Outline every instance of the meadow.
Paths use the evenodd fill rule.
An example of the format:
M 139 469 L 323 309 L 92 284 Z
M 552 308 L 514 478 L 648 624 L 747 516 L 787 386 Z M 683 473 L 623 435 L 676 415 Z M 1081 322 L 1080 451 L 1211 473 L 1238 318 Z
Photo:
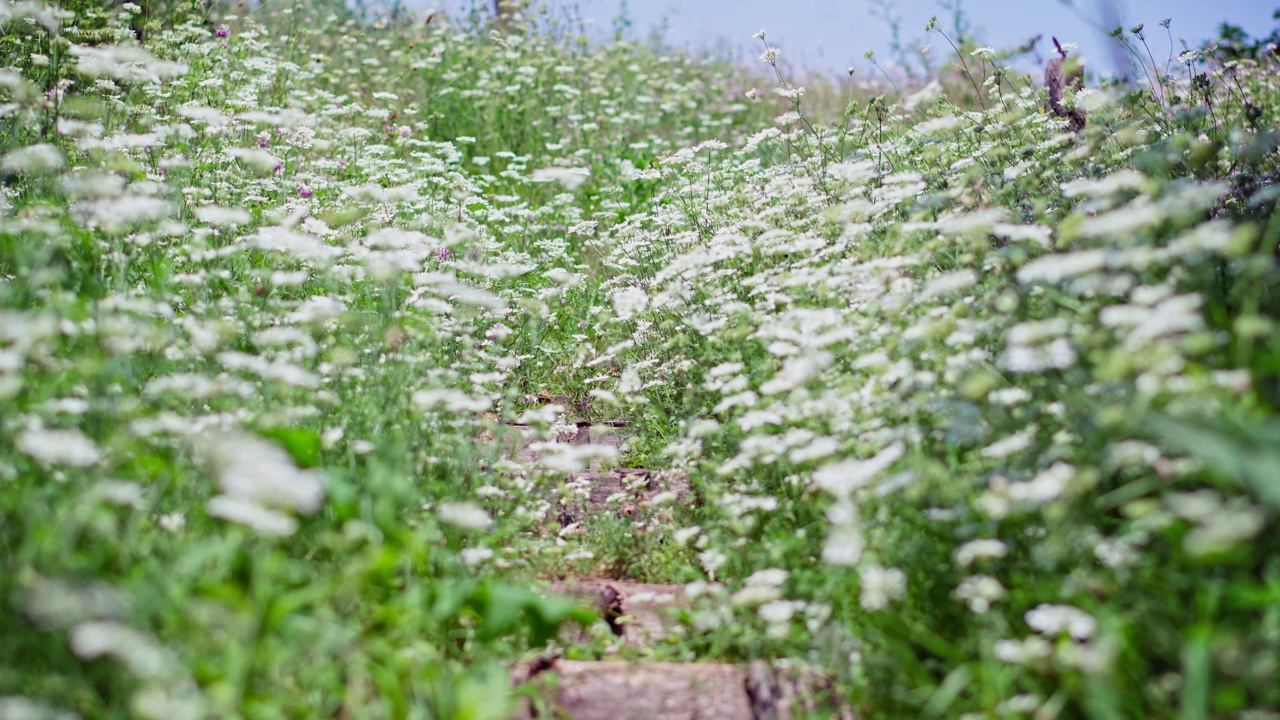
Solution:
M 762 30 L 757 68 L 675 51 L 628 37 L 589 41 L 577 20 L 531 8 L 498 24 L 483 14 L 363 17 L 320 0 L 231 7 L 176 0 L 148 5 L 0 0 L 0 568 L 0 720 L 71 718 L 509 718 L 524 690 L 510 682 L 511 668 L 545 654 L 651 662 L 788 662 L 823 675 L 830 691 L 807 716 L 1011 718 L 1280 718 L 1280 335 L 1278 140 L 1280 58 L 1274 41 L 1229 34 L 1205 48 L 1178 47 L 1168 21 L 1115 30 L 1132 58 L 1132 81 L 1071 83 L 1077 58 L 1064 46 L 1059 87 L 1014 68 L 1013 56 L 933 23 L 925 30 L 953 54 L 913 77 L 800 78 Z M 679 631 L 645 648 L 619 645 L 590 605 L 545 591 L 544 581 L 589 576 L 684 586 Z M 604 465 L 678 475 L 688 491 L 658 494 L 621 511 L 567 518 L 562 509 L 583 496 L 571 473 Z M 587 423 L 620 425 L 621 445 L 565 442 Z M 505 441 L 515 423 L 539 440 L 533 458 L 516 458 Z

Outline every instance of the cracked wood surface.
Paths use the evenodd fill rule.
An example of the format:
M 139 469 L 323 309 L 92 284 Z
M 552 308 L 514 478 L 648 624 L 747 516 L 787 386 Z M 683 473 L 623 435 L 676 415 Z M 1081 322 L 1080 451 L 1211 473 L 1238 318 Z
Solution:
M 531 682 L 540 703 L 526 702 L 513 718 L 526 719 L 549 717 L 583 720 L 792 720 L 801 712 L 810 715 L 818 710 L 817 695 L 828 690 L 828 684 L 814 671 L 797 667 L 776 665 L 766 661 L 755 661 L 746 666 L 726 663 L 681 663 L 539 659 L 530 665 L 516 683 Z M 853 714 L 842 708 L 828 715 L 839 720 L 853 720 Z
M 754 720 L 744 672 L 737 665 L 713 663 L 633 663 L 625 661 L 561 661 L 539 677 L 554 676 L 554 687 L 544 699 L 559 716 L 581 720 Z M 530 708 L 526 707 L 516 718 L 536 718 Z
M 667 637 L 677 625 L 675 614 L 679 610 L 690 606 L 682 585 L 642 583 L 612 580 L 575 578 L 549 583 L 548 592 L 573 598 L 577 601 L 595 606 L 613 632 L 631 646 L 644 647 L 660 641 Z

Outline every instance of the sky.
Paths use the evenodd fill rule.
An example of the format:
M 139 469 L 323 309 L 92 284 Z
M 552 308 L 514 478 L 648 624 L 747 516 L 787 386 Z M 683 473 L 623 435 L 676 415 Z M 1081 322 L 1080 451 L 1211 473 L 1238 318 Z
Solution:
M 863 54 L 873 49 L 879 62 L 891 61 L 888 25 L 875 17 L 873 0 L 552 0 L 553 5 L 573 7 L 605 36 L 624 1 L 636 35 L 644 38 L 654 27 L 666 27 L 660 36 L 672 45 L 694 49 L 729 48 L 745 59 L 754 59 L 762 49 L 752 34 L 767 28 L 767 41 L 782 48 L 782 57 L 802 67 L 842 74 L 851 65 L 863 72 L 871 69 Z M 944 31 L 953 27 L 942 4 L 960 3 L 981 40 L 996 48 L 1014 47 L 1041 33 L 1040 53 L 1049 58 L 1051 35 L 1065 43 L 1076 42 L 1090 70 L 1113 75 L 1105 34 L 1089 26 L 1115 27 L 1116 22 L 1108 20 L 1104 5 L 1113 7 L 1125 28 L 1144 22 L 1154 56 L 1162 65 L 1169 52 L 1169 39 L 1159 21 L 1170 17 L 1175 53 L 1182 50 L 1182 38 L 1192 47 L 1215 36 L 1218 25 L 1224 21 L 1240 26 L 1254 36 L 1267 36 L 1277 23 L 1272 17 L 1280 0 L 1032 0 L 896 0 L 891 11 L 902 18 L 902 40 L 912 49 L 927 44 L 934 55 L 951 51 L 943 38 L 923 31 L 931 16 L 938 15 Z M 455 10 L 473 0 L 407 0 L 411 8 Z

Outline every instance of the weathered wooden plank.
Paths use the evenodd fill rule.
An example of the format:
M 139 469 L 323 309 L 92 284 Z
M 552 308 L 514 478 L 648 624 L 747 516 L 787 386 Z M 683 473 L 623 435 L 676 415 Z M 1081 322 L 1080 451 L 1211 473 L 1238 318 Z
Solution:
M 579 601 L 596 607 L 615 634 L 623 638 L 628 645 L 643 647 L 660 641 L 670 635 L 677 622 L 674 614 L 680 609 L 690 607 L 691 603 L 685 598 L 683 585 L 639 583 L 624 581 L 589 579 L 574 579 L 550 583 L 548 588 L 550 592 L 574 598 Z
M 574 661 L 560 660 L 540 676 L 553 676 L 553 697 L 547 699 L 559 716 L 579 720 L 754 720 L 750 699 L 747 694 L 745 673 L 738 665 L 715 663 L 632 663 L 624 661 Z M 528 706 L 515 716 L 520 719 L 536 717 Z

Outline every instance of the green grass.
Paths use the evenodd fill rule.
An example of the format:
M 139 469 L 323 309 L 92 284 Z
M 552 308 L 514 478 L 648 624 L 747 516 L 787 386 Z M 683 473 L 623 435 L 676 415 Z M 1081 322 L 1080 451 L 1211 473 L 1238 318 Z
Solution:
M 688 584 L 700 593 L 682 633 L 643 651 L 593 639 L 569 653 L 683 660 L 799 659 L 822 668 L 864 716 L 1271 717 L 1280 652 L 1280 570 L 1276 555 L 1277 239 L 1275 55 L 1235 35 L 1221 50 L 1145 66 L 1146 88 L 1096 85 L 1066 98 L 1089 110 L 1086 130 L 1070 134 L 1039 86 L 969 39 L 951 64 L 897 89 L 788 78 L 625 40 L 587 44 L 574 24 L 533 13 L 509 35 L 489 33 L 483 16 L 357 19 L 324 4 L 271 6 L 239 16 L 198 6 L 101 7 L 84 3 L 59 19 L 32 4 L 0 28 L 10 68 L 0 73 L 0 603 L 0 717 L 30 703 L 87 717 L 506 717 L 512 702 L 504 668 L 552 644 L 561 623 L 591 623 L 591 611 L 530 591 L 533 578 L 574 573 Z M 691 494 L 629 517 L 586 518 L 582 533 L 558 536 L 557 503 L 571 458 L 518 468 L 481 438 L 527 413 L 546 438 L 573 433 L 573 415 L 630 422 L 620 464 L 689 473 Z M 527 398 L 569 396 L 568 413 L 541 413 Z M 1143 63 L 1142 36 L 1120 32 Z

